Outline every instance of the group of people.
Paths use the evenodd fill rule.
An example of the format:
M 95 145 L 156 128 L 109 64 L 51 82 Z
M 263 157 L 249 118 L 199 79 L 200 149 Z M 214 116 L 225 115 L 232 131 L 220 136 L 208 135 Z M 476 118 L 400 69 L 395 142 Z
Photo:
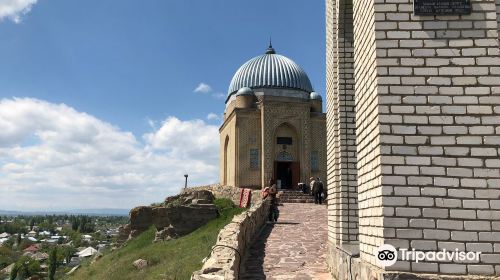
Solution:
M 322 204 L 324 198 L 326 198 L 326 190 L 322 181 L 318 178 L 311 177 L 310 180 L 310 186 L 312 194 L 314 197 L 315 204 Z
M 279 214 L 277 195 L 278 191 L 273 179 L 271 178 L 269 181 L 269 186 L 263 189 L 262 194 L 262 198 L 264 199 L 268 197 L 270 198 L 270 202 L 269 221 L 273 221 L 276 222 L 278 218 Z M 326 190 L 322 181 L 318 178 L 310 177 L 310 188 L 311 192 L 314 197 L 315 204 L 322 204 L 326 196 Z

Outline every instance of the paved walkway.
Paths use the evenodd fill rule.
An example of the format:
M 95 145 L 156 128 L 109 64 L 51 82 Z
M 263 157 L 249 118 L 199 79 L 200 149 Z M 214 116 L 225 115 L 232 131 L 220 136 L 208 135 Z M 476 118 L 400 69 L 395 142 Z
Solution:
M 327 217 L 327 210 L 325 205 L 294 203 L 289 203 L 279 207 L 281 212 L 277 224 L 268 224 L 256 241 L 251 247 L 242 266 L 240 278 L 245 280 L 270 279 L 310 279 L 327 280 L 331 279 L 328 272 L 326 263 Z

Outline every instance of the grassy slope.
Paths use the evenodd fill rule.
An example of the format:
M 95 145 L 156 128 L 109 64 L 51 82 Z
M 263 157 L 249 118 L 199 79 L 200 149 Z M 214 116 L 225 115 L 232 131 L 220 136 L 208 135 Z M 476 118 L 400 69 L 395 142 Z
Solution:
M 221 215 L 216 219 L 211 221 L 191 234 L 178 239 L 165 242 L 152 243 L 156 231 L 153 227 L 136 238 L 130 241 L 123 247 L 113 252 L 109 253 L 92 265 L 83 265 L 70 279 L 101 279 L 105 280 L 120 279 L 138 279 L 142 280 L 153 279 L 189 279 L 193 271 L 200 269 L 202 265 L 201 261 L 209 254 L 211 247 L 215 244 L 218 233 L 225 225 L 229 223 L 234 215 L 242 212 L 244 210 L 229 206 L 227 201 L 218 200 L 217 203 L 220 208 Z M 132 264 L 132 262 L 140 258 L 147 260 L 149 264 L 146 268 L 139 272 Z

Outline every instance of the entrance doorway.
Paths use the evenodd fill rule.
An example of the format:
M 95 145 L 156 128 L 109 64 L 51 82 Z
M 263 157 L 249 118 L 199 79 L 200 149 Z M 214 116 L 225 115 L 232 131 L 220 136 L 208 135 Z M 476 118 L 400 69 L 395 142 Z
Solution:
M 275 172 L 276 184 L 283 189 L 291 189 L 296 187 L 298 183 L 299 179 L 299 173 L 300 171 L 298 162 L 275 161 Z

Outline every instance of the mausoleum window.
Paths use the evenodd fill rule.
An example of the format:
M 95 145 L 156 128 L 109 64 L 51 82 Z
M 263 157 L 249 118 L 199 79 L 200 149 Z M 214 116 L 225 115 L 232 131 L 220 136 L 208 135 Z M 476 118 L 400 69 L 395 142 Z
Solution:
M 317 151 L 312 151 L 311 154 L 311 171 L 319 171 L 319 152 Z
M 257 149 L 250 149 L 250 168 L 255 169 L 259 168 L 259 150 Z
M 292 137 L 277 137 L 277 144 L 284 145 L 292 145 L 293 141 L 292 143 Z

